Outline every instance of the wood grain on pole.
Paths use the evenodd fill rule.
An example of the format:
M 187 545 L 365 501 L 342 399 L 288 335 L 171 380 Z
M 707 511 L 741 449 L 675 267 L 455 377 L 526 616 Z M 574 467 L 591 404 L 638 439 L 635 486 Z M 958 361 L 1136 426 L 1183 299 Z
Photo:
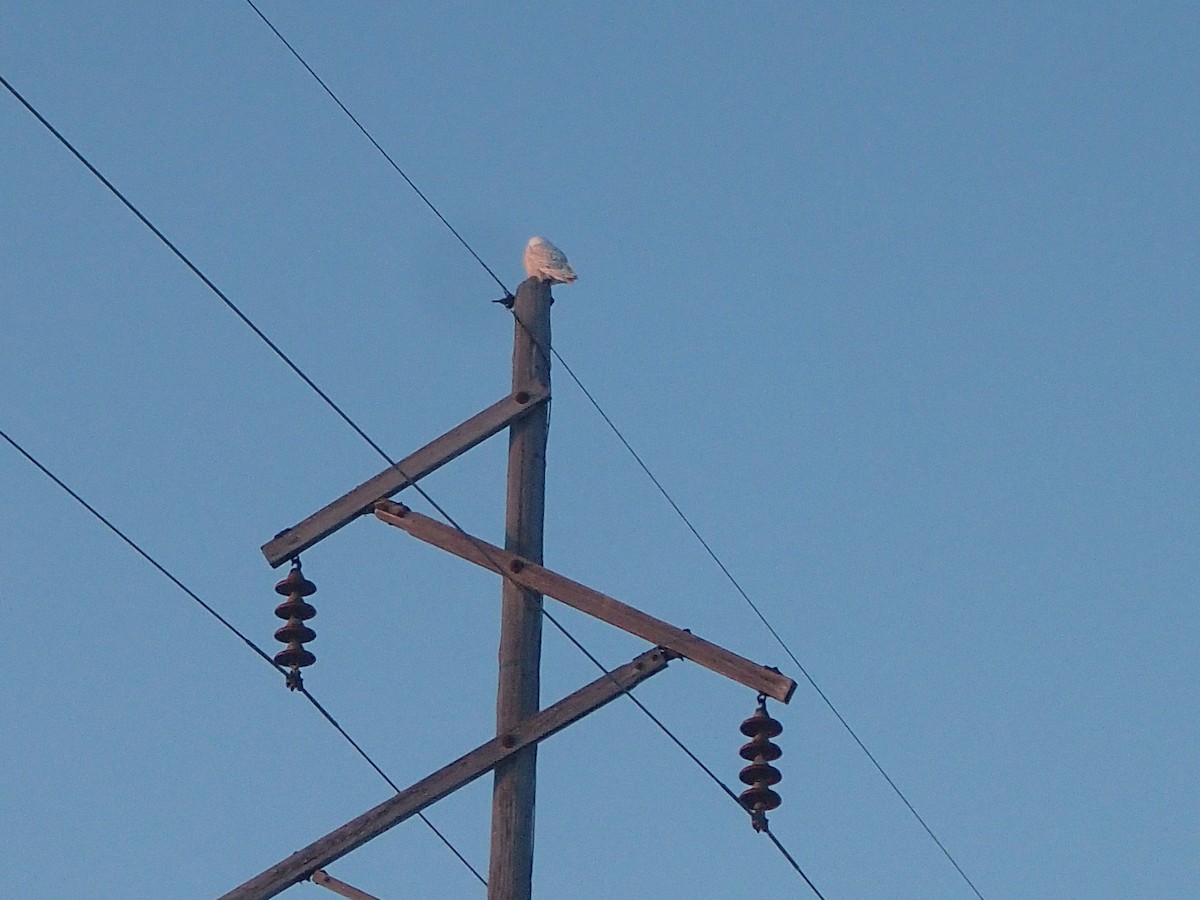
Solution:
M 272 566 L 277 567 L 336 531 L 357 517 L 370 511 L 375 501 L 392 496 L 541 406 L 549 397 L 549 389 L 541 384 L 514 386 L 513 393 L 472 417 L 285 531 L 263 545 L 262 552 Z
M 657 648 L 637 657 L 528 719 L 512 730 L 491 740 L 299 851 L 224 895 L 220 900 L 268 900 L 391 828 L 491 770 L 500 762 L 525 748 L 549 737 L 603 706 L 665 668 L 674 654 Z
M 531 746 L 495 767 L 488 900 L 530 900 L 532 885 L 537 745 Z M 539 710 L 540 702 L 540 661 L 542 630 L 542 597 L 535 591 L 508 581 L 503 582 L 498 664 L 497 734 L 505 733 Z M 541 562 L 543 547 L 546 454 L 549 422 L 549 403 L 544 403 L 510 426 L 505 530 L 507 551 Z M 550 390 L 550 285 L 531 277 L 518 287 L 513 309 L 514 323 L 512 374 L 513 388 L 536 383 Z
M 402 505 L 385 501 L 376 505 L 376 517 L 404 530 L 413 536 L 487 569 L 503 574 L 506 582 L 512 581 L 658 645 L 665 647 L 694 662 L 784 703 L 788 703 L 796 687 L 795 681 L 776 670 L 764 667 L 721 647 L 533 562 L 415 512 Z

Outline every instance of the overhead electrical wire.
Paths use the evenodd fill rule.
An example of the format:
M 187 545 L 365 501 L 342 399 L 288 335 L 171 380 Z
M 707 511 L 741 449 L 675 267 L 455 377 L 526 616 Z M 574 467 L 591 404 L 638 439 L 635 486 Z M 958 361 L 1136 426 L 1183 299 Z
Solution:
M 0 83 L 144 224 L 257 336 L 341 418 L 402 476 L 453 527 L 473 543 L 503 577 L 509 577 L 502 566 L 492 559 L 486 549 L 419 485 L 412 481 L 389 455 L 347 414 L 274 342 L 129 200 L 28 101 L 0 74 Z M 310 694 L 301 685 L 301 689 L 314 705 L 395 790 L 395 785 Z M 628 696 L 694 760 L 711 775 L 711 771 L 652 715 L 647 708 L 622 686 L 622 692 Z M 422 813 L 421 818 L 485 886 L 485 881 L 475 868 L 457 851 Z M 809 886 L 820 896 L 813 883 L 773 835 L 772 841 Z M 579 648 L 584 649 L 558 622 L 554 623 Z M 612 679 L 612 674 L 589 653 L 589 657 Z M 256 651 L 268 659 L 273 667 L 280 668 L 259 647 Z M 728 788 L 718 781 L 728 793 Z
M 639 699 L 628 689 L 621 686 L 624 694 L 684 753 L 744 812 L 746 811 L 739 797 L 664 723 Z M 764 822 L 762 830 L 768 833 L 769 837 L 783 856 L 820 900 L 825 900 L 824 896 L 794 858 Z M 548 612 L 543 609 L 543 616 L 548 620 L 586 657 L 603 672 L 612 679 L 610 671 L 560 623 Z
M 22 456 L 152 566 L 274 669 L 286 676 L 288 671 L 279 664 L 265 651 L 199 596 L 140 545 L 85 499 L 6 432 L 0 429 L 0 436 Z M 302 683 L 297 689 L 323 717 L 383 779 L 398 794 L 402 790 Z M 486 881 L 478 871 L 434 824 L 420 811 L 418 816 L 467 868 L 486 886 Z
M 983 896 L 967 874 L 827 695 L 799 660 L 790 647 L 655 475 L 555 347 L 551 346 L 550 351 L 661 494 L 773 637 L 873 765 L 977 897 L 983 900 Z M 252 0 L 245 1 L 411 188 L 504 291 L 506 299 L 511 299 L 512 292 L 395 161 L 354 114 Z M 532 338 L 544 355 L 546 351 L 531 333 Z
M 362 124 L 349 108 L 344 105 L 340 99 L 275 26 L 251 0 L 245 0 L 248 4 L 276 36 L 342 110 L 393 168 L 464 247 L 505 292 L 506 296 L 512 296 L 508 289 L 495 273 L 436 207 Z
M 339 417 L 369 445 L 373 450 L 410 483 L 411 487 L 454 527 L 462 533 L 467 534 L 448 512 L 418 484 L 407 476 L 392 457 L 310 377 L 206 275 L 64 136 L 0 74 L 0 83 L 45 127 L 179 259 L 280 359 Z
M 980 900 L 984 900 L 983 895 L 935 833 L 811 675 L 779 633 L 662 484 L 594 397 L 555 348 L 551 346 L 550 351 L 587 398 L 646 475 L 773 637 L 858 746 L 965 882 Z M 516 320 L 535 343 L 544 356 L 546 352 L 538 340 L 514 314 Z

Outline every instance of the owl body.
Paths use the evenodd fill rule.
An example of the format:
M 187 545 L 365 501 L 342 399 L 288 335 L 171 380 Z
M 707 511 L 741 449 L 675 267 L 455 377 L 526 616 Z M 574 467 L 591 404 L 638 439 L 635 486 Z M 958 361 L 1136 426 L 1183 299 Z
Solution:
M 527 275 L 551 283 L 573 283 L 578 277 L 566 259 L 565 254 L 545 238 L 536 235 L 530 239 L 524 252 L 523 263 Z

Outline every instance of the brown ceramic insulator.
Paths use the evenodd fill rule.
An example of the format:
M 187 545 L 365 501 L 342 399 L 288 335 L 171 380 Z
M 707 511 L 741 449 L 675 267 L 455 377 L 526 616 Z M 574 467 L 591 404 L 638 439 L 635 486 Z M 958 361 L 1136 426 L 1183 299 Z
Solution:
M 769 788 L 782 780 L 782 773 L 769 763 L 782 756 L 782 750 L 769 739 L 782 734 L 782 724 L 768 715 L 765 708 L 765 698 L 760 696 L 758 707 L 753 715 L 742 723 L 740 731 L 751 739 L 739 749 L 739 755 L 751 763 L 739 772 L 739 780 L 750 786 L 738 798 L 743 807 L 751 814 L 752 825 L 756 831 L 765 831 L 768 827 L 765 813 L 778 807 L 781 803 L 781 796 Z
M 781 757 L 783 752 L 779 746 L 764 738 L 756 738 L 745 744 L 739 749 L 739 755 L 744 759 L 750 761 L 761 759 L 768 762 L 773 761 Z
M 297 596 L 293 596 L 276 607 L 275 614 L 278 618 L 286 620 L 296 619 L 303 621 L 313 618 L 316 614 L 315 608 Z
M 276 584 L 275 591 L 284 596 L 295 594 L 305 597 L 315 593 L 316 587 L 314 583 L 306 579 L 301 573 L 298 564 L 290 570 L 287 576 Z
M 768 788 L 749 788 L 739 796 L 739 800 L 748 811 L 769 811 L 778 808 L 782 801 L 780 795 Z
M 316 609 L 302 599 L 315 593 L 316 585 L 302 576 L 298 558 L 286 577 L 278 582 L 275 587 L 276 592 L 288 598 L 275 608 L 275 615 L 287 622 L 275 632 L 275 638 L 288 645 L 274 655 L 275 664 L 290 668 L 286 685 L 293 690 L 301 689 L 302 683 L 298 669 L 314 664 L 316 658 L 313 653 L 304 648 L 304 644 L 315 639 L 317 633 L 303 623 L 316 615 Z
M 782 724 L 768 715 L 765 708 L 765 704 L 760 704 L 753 715 L 745 720 L 740 727 L 741 732 L 748 737 L 755 737 L 761 735 L 770 738 L 779 736 L 783 730 Z
M 765 762 L 757 762 L 743 768 L 739 774 L 739 778 L 744 784 L 754 786 L 772 786 L 782 781 L 782 775 L 779 770 Z
M 298 644 L 288 646 L 275 654 L 274 660 L 278 665 L 290 667 L 294 671 L 299 668 L 312 665 L 315 661 L 315 655 Z
M 275 639 L 283 643 L 302 645 L 315 639 L 317 633 L 298 620 L 291 620 L 275 632 Z

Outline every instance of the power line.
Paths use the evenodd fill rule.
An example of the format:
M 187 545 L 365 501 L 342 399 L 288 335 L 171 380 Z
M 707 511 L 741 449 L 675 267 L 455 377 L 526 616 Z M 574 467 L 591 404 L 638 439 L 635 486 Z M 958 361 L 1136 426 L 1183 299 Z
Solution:
M 155 225 L 19 92 L 0 74 L 0 83 L 69 151 L 115 196 L 195 275 L 261 340 L 341 418 L 362 438 L 383 457 L 390 460 L 385 452 L 276 344 L 163 233 Z
M 502 281 L 421 190 L 409 177 L 348 108 L 275 26 L 251 0 L 245 1 L 349 118 L 370 142 L 454 236 L 505 292 L 506 297 L 510 297 L 511 293 Z
M 287 671 L 260 647 L 207 603 L 149 553 L 3 430 L 0 430 L 0 437 L 147 562 L 250 648 L 253 652 L 281 674 L 287 675 Z M 398 795 L 401 790 L 396 784 L 349 733 L 344 729 L 302 682 L 298 689 L 321 715 L 385 781 Z M 422 812 L 417 815 L 485 887 L 486 880 L 449 840 Z
M 341 418 L 405 479 L 453 527 L 472 542 L 502 576 L 508 578 L 504 568 L 491 559 L 486 549 L 419 485 L 412 481 L 389 455 L 346 413 L 275 343 L 168 238 L 34 107 L 1 75 L 0 81 L 38 120 L 45 127 L 144 224 L 257 336 Z M 305 696 L 379 773 L 396 789 L 392 782 L 315 699 L 305 690 Z M 643 704 L 626 691 L 626 695 L 661 728 L 706 772 L 723 787 L 726 792 L 731 793 L 702 762 L 663 726 Z M 422 819 L 472 871 L 478 879 L 486 885 L 486 881 L 421 813 Z M 557 626 L 578 647 L 605 671 L 603 666 L 556 621 Z M 235 632 L 270 662 L 273 667 L 280 668 L 263 651 L 239 633 Z M 783 853 L 811 887 L 811 882 L 784 850 Z M 192 592 L 188 594 L 203 604 Z
M 552 353 L 620 441 L 811 685 L 853 739 L 980 900 L 984 897 L 959 864 L 802 664 L 791 649 L 622 433 L 556 348 L 551 347 Z M 391 457 L 167 237 L 1 75 L 0 83 L 145 225 L 257 336 L 354 431 L 386 461 L 404 475 Z M 505 292 L 507 298 L 512 294 L 503 282 L 287 40 L 251 0 L 245 1 L 353 122 L 411 188 Z M 453 526 L 465 535 L 466 531 L 418 484 L 412 483 L 412 487 Z
M 555 347 L 551 347 L 551 352 L 644 472 L 792 661 L 929 836 L 980 900 L 984 897 L 953 856 L 886 771 L 802 664 L 785 641 L 640 456 Z M 251 0 L 245 0 L 255 12 L 429 208 L 505 292 L 505 299 L 511 298 L 511 291 L 402 169 L 366 128 L 275 26 Z
M 556 349 L 552 345 L 550 351 L 566 371 L 661 494 L 773 637 L 880 774 L 978 898 L 984 900 L 983 895 L 935 833 L 811 675 L 775 628 L 655 475 Z
M 301 683 L 299 689 L 340 734 L 348 741 L 359 754 L 392 788 L 398 795 L 402 790 L 376 763 L 309 692 L 306 686 Z M 434 824 L 423 811 L 418 811 L 416 815 L 471 872 L 478 881 L 486 888 L 488 883 L 482 875 Z
M 0 429 L 0 437 L 77 502 L 114 534 L 231 632 L 246 644 L 250 649 L 274 668 L 284 674 L 284 669 L 274 662 L 273 658 L 269 655 L 175 576 L 139 545 L 83 498 L 4 431 Z
M 0 83 L 45 127 L 181 261 L 280 359 L 340 418 L 409 483 L 411 487 L 454 527 L 466 535 L 465 530 L 418 484 L 407 476 L 392 457 L 310 377 L 201 270 L 64 136 L 0 74 Z
M 791 854 L 781 842 L 768 825 L 764 827 L 764 831 L 772 842 L 789 863 L 799 874 L 817 896 L 823 900 L 823 896 L 817 888 L 801 868 Z
M 618 684 L 624 694 L 683 752 L 744 812 L 748 812 L 738 796 L 677 736 L 640 700 L 627 688 Z M 616 684 L 611 672 L 560 623 L 550 613 L 543 610 L 543 615 L 547 619 L 598 668 Z M 823 895 L 789 852 L 777 838 L 766 829 L 772 841 L 780 852 L 820 900 L 825 900 Z

